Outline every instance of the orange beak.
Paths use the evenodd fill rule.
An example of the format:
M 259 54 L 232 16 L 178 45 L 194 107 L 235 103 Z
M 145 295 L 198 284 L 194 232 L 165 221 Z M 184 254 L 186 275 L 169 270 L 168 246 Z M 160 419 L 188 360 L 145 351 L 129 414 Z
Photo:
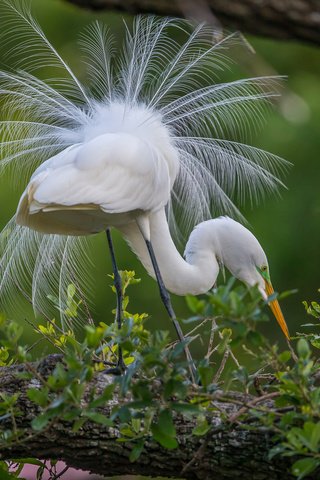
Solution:
M 269 305 L 276 319 L 280 326 L 282 331 L 288 340 L 290 340 L 290 337 L 288 327 L 286 323 L 279 304 L 277 300 L 275 299 L 275 300 L 271 301 Z M 271 283 L 267 280 L 265 280 L 265 289 L 266 293 L 269 297 L 274 294 L 274 290 Z

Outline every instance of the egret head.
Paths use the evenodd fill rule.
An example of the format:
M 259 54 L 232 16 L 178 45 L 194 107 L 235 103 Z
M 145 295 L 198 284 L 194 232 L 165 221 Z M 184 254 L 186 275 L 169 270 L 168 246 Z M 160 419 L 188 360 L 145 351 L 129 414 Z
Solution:
M 212 221 L 216 222 L 215 230 L 216 232 L 215 239 L 215 250 L 220 260 L 236 278 L 250 286 L 257 285 L 262 297 L 267 301 L 274 293 L 270 277 L 268 263 L 266 255 L 260 244 L 256 238 L 249 230 L 239 223 L 227 217 L 221 217 Z M 281 310 L 279 303 L 276 299 L 272 299 L 269 303 L 271 309 L 287 339 L 289 339 L 289 331 Z

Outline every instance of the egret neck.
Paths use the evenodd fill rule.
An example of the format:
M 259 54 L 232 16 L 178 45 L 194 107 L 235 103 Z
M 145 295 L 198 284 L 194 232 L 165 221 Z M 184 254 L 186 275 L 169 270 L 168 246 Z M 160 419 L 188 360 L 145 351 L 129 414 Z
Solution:
M 164 209 L 158 211 L 149 215 L 150 225 L 150 238 L 165 286 L 169 291 L 178 295 L 183 295 L 190 294 L 197 295 L 206 292 L 212 288 L 219 273 L 219 266 L 212 243 L 208 235 L 199 235 L 195 238 L 196 229 L 191 236 L 186 248 L 186 259 L 183 258 L 177 249 L 171 237 Z M 150 258 L 145 242 L 137 225 L 131 224 L 119 227 L 125 239 L 146 269 L 151 276 L 155 278 L 154 270 Z M 192 249 L 193 244 L 196 239 L 197 249 Z
M 215 282 L 219 272 L 219 263 L 224 264 L 235 277 L 250 286 L 257 285 L 262 297 L 267 301 L 273 294 L 269 273 L 267 258 L 260 244 L 253 234 L 241 224 L 227 217 L 222 217 L 202 222 L 194 228 L 190 236 L 185 249 L 185 259 L 181 256 L 173 242 L 170 233 L 164 209 L 148 215 L 150 236 L 147 240 L 151 242 L 160 270 L 164 285 L 170 292 L 180 295 L 205 293 L 211 289 Z M 153 268 L 145 242 L 137 223 L 133 222 L 125 226 L 119 228 L 130 246 L 151 276 L 155 277 Z M 287 326 L 277 300 L 273 299 L 269 304 L 286 338 L 290 338 Z

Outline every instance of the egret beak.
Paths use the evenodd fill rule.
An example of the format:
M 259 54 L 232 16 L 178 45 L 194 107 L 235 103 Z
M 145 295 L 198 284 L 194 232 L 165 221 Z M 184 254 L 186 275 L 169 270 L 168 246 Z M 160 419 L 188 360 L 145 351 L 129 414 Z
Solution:
M 288 340 L 290 340 L 290 337 L 288 327 L 286 323 L 279 304 L 277 300 L 276 299 L 271 301 L 269 305 L 276 319 L 280 326 L 282 331 Z M 269 297 L 274 294 L 274 290 L 270 281 L 266 279 L 265 280 L 265 291 L 268 297 Z

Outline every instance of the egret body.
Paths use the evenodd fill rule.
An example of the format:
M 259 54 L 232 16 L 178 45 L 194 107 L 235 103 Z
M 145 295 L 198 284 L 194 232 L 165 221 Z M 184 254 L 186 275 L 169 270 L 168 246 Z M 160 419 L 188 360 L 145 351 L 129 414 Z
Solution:
M 214 44 L 211 28 L 201 25 L 193 30 L 187 22 L 149 17 L 137 17 L 132 32 L 127 28 L 122 52 L 116 50 L 112 37 L 105 26 L 95 22 L 81 39 L 91 84 L 85 87 L 49 41 L 29 12 L 5 0 L 9 25 L 14 24 L 20 39 L 24 31 L 26 41 L 18 46 L 19 63 L 17 72 L 0 72 L 0 91 L 6 102 L 6 118 L 0 123 L 3 135 L 1 168 L 11 165 L 18 170 L 17 178 L 26 173 L 27 185 L 21 197 L 16 215 L 5 230 L 4 240 L 1 244 L 0 289 L 3 297 L 10 297 L 11 288 L 26 291 L 32 285 L 30 298 L 36 311 L 45 312 L 48 294 L 57 289 L 61 306 L 65 303 L 66 287 L 71 280 L 82 275 L 82 237 L 107 230 L 118 292 L 118 308 L 121 292 L 109 227 L 119 228 L 150 274 L 157 278 L 162 299 L 182 340 L 182 333 L 174 314 L 166 288 L 178 294 L 205 292 L 213 286 L 218 273 L 218 263 L 224 263 L 236 277 L 250 285 L 257 283 L 264 298 L 271 293 L 266 257 L 258 242 L 246 228 L 228 218 L 210 220 L 212 213 L 242 217 L 234 202 L 235 192 L 242 201 L 247 194 L 252 202 L 283 185 L 279 177 L 286 163 L 276 156 L 238 141 L 239 134 L 260 123 L 262 106 L 276 95 L 277 78 L 264 77 L 217 83 L 218 74 L 228 62 L 228 50 L 236 40 L 234 34 Z M 171 237 L 168 222 L 177 231 L 176 215 L 178 210 L 180 223 L 190 230 L 198 223 L 187 244 L 185 261 L 178 253 Z M 33 73 L 44 66 L 44 61 L 64 72 L 62 80 L 41 80 Z M 271 303 L 284 333 L 288 335 L 277 301 Z M 174 28 L 179 32 L 181 44 L 169 37 Z M 8 44 L 13 29 L 9 28 Z M 22 62 L 24 48 L 26 61 Z M 120 322 L 120 307 L 117 315 Z
M 250 286 L 257 284 L 264 299 L 273 293 L 268 273 L 268 263 L 265 253 L 254 235 L 241 224 L 227 217 L 218 218 L 200 223 L 191 234 L 185 250 L 185 261 L 180 255 L 171 237 L 164 208 L 169 201 L 171 189 L 179 169 L 179 158 L 170 142 L 170 138 L 165 128 L 160 125 L 153 130 L 154 139 L 147 128 L 145 137 L 143 130 L 136 136 L 133 122 L 131 132 L 106 133 L 69 148 L 43 163 L 34 173 L 19 203 L 16 218 L 17 223 L 44 233 L 74 235 L 89 235 L 115 227 L 120 230 L 151 276 L 156 277 L 154 265 L 147 247 L 151 245 L 165 288 L 178 295 L 206 293 L 215 284 L 219 271 L 219 262 L 225 265 L 234 276 Z M 285 335 L 289 338 L 288 330 L 277 301 L 272 301 L 272 308 Z M 135 167 L 139 157 L 139 168 Z

